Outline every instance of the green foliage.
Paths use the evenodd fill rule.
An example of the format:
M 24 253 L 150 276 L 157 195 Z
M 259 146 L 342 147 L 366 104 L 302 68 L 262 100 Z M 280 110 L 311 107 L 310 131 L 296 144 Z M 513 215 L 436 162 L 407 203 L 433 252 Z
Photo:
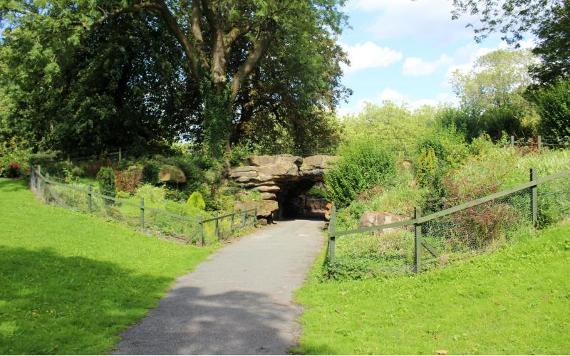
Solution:
M 115 175 L 114 170 L 110 167 L 102 167 L 99 171 L 96 178 L 98 182 L 100 192 L 104 195 L 111 197 L 115 197 L 116 193 L 115 179 Z
M 0 179 L 0 225 L 2 229 L 0 243 L 0 295 L 2 315 L 0 326 L 0 354 L 109 354 L 115 349 L 119 334 L 143 318 L 149 309 L 153 308 L 172 285 L 175 279 L 193 269 L 212 252 L 213 248 L 192 246 L 149 237 L 117 223 L 44 204 L 34 197 L 23 182 Z
M 349 91 L 341 85 L 342 63 L 348 61 L 337 40 L 346 22 L 341 0 L 327 2 L 317 1 L 230 1 L 201 10 L 193 31 L 186 25 L 196 13 L 192 6 L 205 6 L 199 2 L 176 1 L 143 6 L 131 2 L 83 1 L 75 3 L 47 0 L 30 4 L 10 1 L 2 7 L 2 46 L 0 50 L 0 135 L 23 135 L 38 149 L 56 148 L 65 152 L 98 153 L 113 147 L 145 152 L 167 147 L 182 135 L 198 143 L 207 142 L 211 153 L 220 159 L 232 143 L 240 143 L 244 135 L 244 127 L 271 114 L 272 125 L 281 122 L 288 132 L 287 143 L 298 153 L 329 147 L 327 118 Z M 323 137 L 318 146 L 306 137 Z M 206 15 L 211 11 L 216 19 L 214 27 Z
M 559 140 L 570 137 L 570 78 L 551 85 L 529 91 L 528 96 L 534 102 L 541 117 L 540 126 L 540 130 L 541 134 L 549 139 Z
M 151 161 L 146 163 L 143 167 L 142 176 L 143 182 L 146 183 L 154 185 L 158 183 L 159 179 L 159 173 L 160 169 L 159 165 Z
M 434 126 L 435 120 L 440 111 L 446 109 L 439 109 L 428 107 L 423 107 L 414 111 L 402 106 L 398 106 L 390 102 L 386 102 L 381 105 L 376 105 L 368 103 L 358 115 L 343 117 L 344 129 L 344 141 L 348 142 L 361 139 L 367 139 L 376 144 L 380 144 L 402 154 L 406 158 L 410 158 L 415 154 L 417 142 L 434 130 Z
M 186 203 L 186 207 L 190 209 L 194 209 L 203 210 L 206 208 L 206 204 L 200 192 L 193 192 L 188 199 Z
M 429 146 L 429 148 L 422 150 L 419 155 L 416 165 L 416 176 L 419 185 L 424 187 L 428 187 L 437 179 L 438 166 L 438 162 L 433 148 Z
M 145 204 L 149 206 L 158 208 L 162 207 L 165 201 L 165 196 L 166 192 L 164 187 L 156 187 L 150 184 L 144 184 L 136 190 L 135 196 L 139 198 L 144 198 Z
M 536 132 L 539 118 L 533 107 L 523 96 L 524 91 L 531 81 L 528 69 L 534 59 L 528 50 L 497 50 L 484 55 L 477 59 L 473 68 L 469 73 L 454 72 L 452 82 L 454 90 L 460 99 L 461 109 L 448 109 L 441 116 L 439 120 L 448 126 L 454 125 L 464 133 L 467 139 L 471 140 L 485 133 L 498 140 L 504 130 L 511 135 L 524 137 L 529 136 Z
M 533 67 L 532 70 L 533 75 L 543 84 L 554 84 L 558 81 L 567 80 L 570 78 L 570 47 L 570 33 L 567 28 L 570 28 L 570 2 L 563 1 L 555 6 L 550 16 L 541 21 L 538 31 L 536 31 L 537 43 L 532 52 L 541 58 L 540 64 Z
M 25 143 L 12 138 L 10 141 L 0 142 L 0 177 L 7 176 L 9 167 L 12 163 L 17 163 L 21 167 L 27 169 L 29 164 L 31 153 L 31 149 L 27 148 Z
M 339 151 L 340 156 L 333 166 L 325 175 L 325 184 L 328 197 L 339 207 L 345 207 L 349 205 L 360 192 L 377 185 L 391 185 L 390 181 L 394 176 L 396 171 L 394 157 L 390 151 L 383 146 L 369 140 L 364 139 L 360 139 L 346 144 Z
M 325 187 L 316 186 L 316 185 L 312 187 L 306 193 L 306 195 L 319 198 L 327 198 L 327 193 L 326 189 L 323 188 Z
M 449 128 L 441 128 L 422 138 L 417 144 L 417 152 L 420 153 L 431 149 L 433 150 L 438 161 L 444 171 L 456 167 L 462 163 L 468 154 L 468 147 L 462 135 L 453 127 Z

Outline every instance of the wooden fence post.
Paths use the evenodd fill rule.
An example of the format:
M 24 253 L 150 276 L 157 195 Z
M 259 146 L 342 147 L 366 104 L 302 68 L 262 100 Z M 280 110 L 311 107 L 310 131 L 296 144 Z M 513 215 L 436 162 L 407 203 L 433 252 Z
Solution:
M 215 227 L 214 236 L 219 240 L 220 240 L 219 235 L 219 223 L 217 217 L 215 220 Z
M 145 227 L 145 210 L 144 197 L 141 197 L 140 204 L 140 221 L 142 230 L 144 231 Z
M 538 135 L 537 144 L 538 151 L 541 151 L 542 147 L 542 139 L 541 135 Z
M 422 236 L 421 228 L 421 224 L 417 223 L 414 223 L 415 230 L 415 234 L 414 257 L 414 272 L 418 274 L 420 270 L 421 250 L 421 234 Z M 421 208 L 417 207 L 414 210 L 414 219 L 420 218 L 422 214 L 421 212 Z
M 328 229 L 329 237 L 327 249 L 327 261 L 330 263 L 334 262 L 335 258 L 336 228 L 336 209 L 334 205 L 333 206 L 331 210 L 331 216 Z
M 93 186 L 90 184 L 88 187 L 88 208 L 90 213 L 93 212 Z
M 511 135 L 510 138 L 510 143 L 511 147 L 514 147 L 515 144 L 515 140 L 513 135 Z
M 121 147 L 119 147 L 118 156 L 118 162 L 121 163 L 122 159 L 122 152 Z
M 532 223 L 535 228 L 539 227 L 538 226 L 538 187 L 539 186 L 535 185 L 531 187 L 530 199 L 531 205 Z M 532 167 L 530 170 L 530 181 L 533 182 L 536 180 L 536 172 Z
M 202 217 L 200 223 L 199 221 L 200 229 L 200 235 L 201 245 L 204 246 L 205 246 L 205 239 L 204 222 Z
M 230 230 L 233 234 L 234 228 L 235 212 L 235 210 L 233 211 L 232 212 L 230 224 Z

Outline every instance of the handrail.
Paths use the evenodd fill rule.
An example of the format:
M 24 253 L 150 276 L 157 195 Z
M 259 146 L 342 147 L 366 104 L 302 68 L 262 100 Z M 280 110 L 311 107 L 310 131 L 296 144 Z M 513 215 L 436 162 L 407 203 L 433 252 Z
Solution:
M 526 183 L 521 184 L 513 188 L 505 190 L 477 199 L 437 212 L 415 219 L 411 219 L 388 224 L 337 232 L 335 234 L 336 237 L 376 231 L 392 228 L 396 228 L 416 224 L 420 224 L 445 216 L 470 208 L 501 198 L 526 189 L 538 186 L 539 185 L 565 176 L 570 175 L 570 169 L 548 176 L 542 177 Z
M 235 211 L 234 212 L 223 215 L 218 216 L 202 220 L 202 223 L 210 222 L 211 221 L 218 220 L 238 214 L 238 215 L 244 213 L 248 212 L 252 212 L 256 210 L 255 208 L 251 208 L 251 209 Z
M 40 172 L 36 170 L 35 172 L 41 179 L 47 183 L 60 186 L 69 189 L 84 193 L 89 193 L 94 196 L 98 196 L 102 198 L 107 200 L 111 200 L 118 203 L 130 205 L 134 207 L 140 207 L 137 203 L 113 197 L 100 193 L 91 192 L 91 194 L 88 189 L 83 189 L 78 187 L 74 187 L 69 184 L 58 182 L 54 180 L 47 178 Z M 236 214 L 240 214 L 253 212 L 257 209 L 253 208 L 245 210 L 241 210 L 219 216 L 214 217 L 205 219 L 197 218 L 193 219 L 189 217 L 183 216 L 161 209 L 154 208 L 150 207 L 146 207 L 147 210 L 155 211 L 160 213 L 174 217 L 183 220 L 187 220 L 193 222 L 201 223 L 205 223 L 216 220 L 222 219 Z

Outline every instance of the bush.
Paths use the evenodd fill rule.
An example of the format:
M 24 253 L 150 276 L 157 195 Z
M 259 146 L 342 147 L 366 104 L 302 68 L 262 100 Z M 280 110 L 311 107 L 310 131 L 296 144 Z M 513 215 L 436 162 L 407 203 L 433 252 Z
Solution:
M 529 92 L 528 97 L 536 104 L 538 112 L 540 116 L 540 133 L 549 139 L 558 140 L 570 137 L 570 80 L 565 80 L 554 85 L 534 90 Z
M 124 171 L 120 171 L 116 172 L 115 180 L 116 184 L 116 188 L 120 191 L 131 193 L 135 193 L 136 190 L 140 184 L 142 179 L 142 174 L 143 176 L 142 170 L 138 167 L 130 167 Z
M 115 174 L 111 167 L 104 167 L 99 170 L 96 178 L 98 182 L 99 187 L 101 194 L 112 197 L 116 197 Z
M 147 206 L 159 208 L 164 204 L 165 200 L 166 190 L 162 187 L 156 187 L 152 185 L 148 184 L 144 184 L 136 190 L 136 196 L 140 198 L 144 198 L 145 202 Z
M 371 140 L 365 139 L 359 139 L 344 145 L 340 150 L 340 157 L 325 175 L 325 184 L 328 198 L 332 201 L 339 207 L 345 207 L 349 205 L 360 192 L 377 185 L 388 185 L 390 180 L 395 176 L 396 168 L 395 159 L 388 149 Z
M 188 199 L 186 203 L 186 206 L 191 208 L 195 208 L 200 210 L 204 210 L 206 206 L 206 204 L 200 192 L 193 192 Z
M 159 165 L 153 162 L 149 162 L 144 165 L 142 172 L 142 179 L 144 183 L 155 185 L 158 183 L 159 179 L 159 173 L 160 169 Z
M 11 162 L 8 166 L 6 170 L 6 176 L 9 178 L 17 178 L 21 177 L 22 174 L 21 167 L 18 163 L 14 162 Z
M 7 177 L 9 173 L 8 171 L 11 163 L 17 163 L 20 167 L 20 175 L 24 173 L 21 168 L 23 167 L 28 168 L 30 153 L 31 155 L 31 149 L 27 148 L 27 145 L 23 142 L 14 139 L 4 142 L 0 142 L 0 177 L 5 176 Z

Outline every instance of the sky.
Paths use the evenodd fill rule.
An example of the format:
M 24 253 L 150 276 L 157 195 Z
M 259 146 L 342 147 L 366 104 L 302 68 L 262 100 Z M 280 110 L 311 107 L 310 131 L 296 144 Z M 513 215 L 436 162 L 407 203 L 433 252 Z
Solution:
M 349 0 L 345 8 L 351 28 L 345 29 L 340 39 L 340 43 L 347 52 L 351 63 L 349 67 L 344 67 L 343 84 L 354 91 L 348 102 L 340 105 L 337 112 L 342 115 L 359 112 L 365 102 L 380 103 L 387 100 L 406 105 L 413 109 L 425 104 L 436 105 L 442 103 L 456 105 L 457 101 L 450 84 L 451 73 L 456 70 L 468 71 L 476 58 L 495 49 L 508 47 L 496 34 L 479 43 L 474 40 L 472 28 L 466 28 L 467 23 L 475 21 L 471 18 L 451 19 L 452 0 Z

